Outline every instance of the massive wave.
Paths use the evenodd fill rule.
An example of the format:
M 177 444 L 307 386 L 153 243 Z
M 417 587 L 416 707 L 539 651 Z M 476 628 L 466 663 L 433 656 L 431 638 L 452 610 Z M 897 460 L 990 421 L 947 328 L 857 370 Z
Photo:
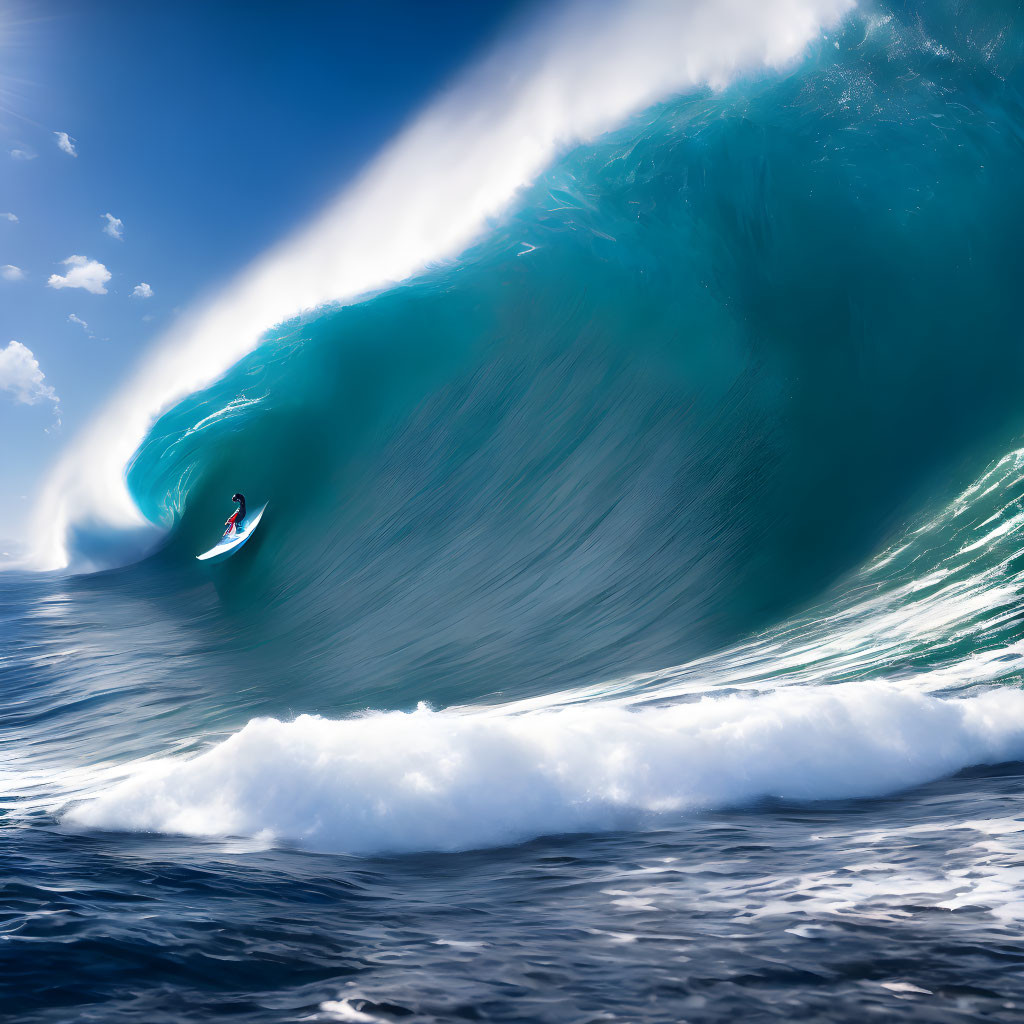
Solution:
M 275 835 L 334 850 L 457 848 L 560 830 L 617 827 L 668 811 L 760 798 L 869 795 L 1024 752 L 1020 694 L 958 692 L 1017 672 L 1020 577 L 1013 535 L 1019 521 L 1021 404 L 1017 260 L 1022 228 L 1019 15 L 1010 4 L 970 12 L 935 3 L 918 10 L 791 2 L 576 6 L 500 51 L 424 115 L 319 222 L 267 258 L 178 330 L 56 471 L 47 501 L 65 509 L 43 560 L 90 568 L 124 560 L 158 526 L 165 546 L 116 578 L 190 622 L 210 653 L 278 686 L 274 711 L 392 709 L 366 719 L 256 719 L 194 760 L 144 767 L 71 815 L 82 824 Z M 238 489 L 270 510 L 245 555 L 209 572 L 191 559 L 214 540 L 227 496 Z M 188 602 L 212 579 L 219 605 L 193 617 Z M 473 705 L 469 711 L 410 710 L 419 702 Z M 498 785 L 511 794 L 500 812 L 486 809 Z
M 431 261 L 456 255 L 565 145 L 612 128 L 625 116 L 671 93 L 702 86 L 721 87 L 743 72 L 785 65 L 852 4 L 852 0 L 689 0 L 602 0 L 597 4 L 574 0 L 541 17 L 491 54 L 421 115 L 321 217 L 257 261 L 220 294 L 184 317 L 59 463 L 42 496 L 47 522 L 33 544 L 38 567 L 95 568 L 136 557 L 153 543 L 153 535 L 124 486 L 124 466 L 159 412 L 215 379 L 257 344 L 265 331 L 298 312 L 363 294 L 409 276 Z

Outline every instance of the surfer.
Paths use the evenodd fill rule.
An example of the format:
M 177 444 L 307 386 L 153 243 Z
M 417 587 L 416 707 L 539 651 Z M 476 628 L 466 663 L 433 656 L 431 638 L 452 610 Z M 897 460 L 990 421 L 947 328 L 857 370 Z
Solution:
M 225 532 L 225 536 L 235 533 L 246 516 L 246 505 L 244 495 L 236 492 L 232 497 L 232 501 L 238 503 L 239 507 L 228 519 L 225 524 L 227 528 Z
M 252 535 L 265 511 L 267 504 L 254 508 L 250 516 L 247 512 L 245 496 L 237 492 L 231 499 L 240 506 L 226 521 L 224 534 L 210 550 L 196 556 L 198 561 L 218 562 L 223 561 L 237 553 Z

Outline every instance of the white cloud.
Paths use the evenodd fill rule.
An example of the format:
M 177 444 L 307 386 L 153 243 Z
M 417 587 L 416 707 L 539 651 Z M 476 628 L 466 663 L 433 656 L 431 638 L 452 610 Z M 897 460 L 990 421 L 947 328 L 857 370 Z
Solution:
M 12 148 L 9 152 L 12 159 L 22 161 L 29 161 L 35 159 L 37 154 L 29 149 L 25 148 Z
M 58 131 L 53 133 L 57 140 L 58 148 L 72 157 L 77 157 L 77 151 L 74 142 L 67 133 Z
M 69 322 L 77 324 L 87 331 L 89 330 L 88 324 L 82 319 L 72 312 L 67 318 Z
M 134 287 L 132 294 L 133 297 L 146 298 L 152 297 L 154 293 L 151 287 L 148 283 L 143 282 Z
M 123 221 L 109 213 L 102 214 L 101 219 L 105 219 L 107 223 L 103 226 L 103 231 L 110 236 L 119 240 L 123 240 Z
M 71 268 L 64 276 L 53 274 L 48 281 L 48 286 L 56 289 L 69 288 L 82 288 L 94 294 L 107 294 L 105 283 L 111 279 L 111 272 L 101 263 L 76 254 L 63 261 L 63 264 Z
M 5 349 L 0 349 L 0 390 L 10 392 L 17 402 L 31 405 L 43 400 L 52 401 L 57 408 L 60 400 L 53 387 L 45 383 L 45 378 L 38 362 L 29 348 L 17 341 L 12 340 Z
M 0 266 L 0 277 L 8 281 L 16 281 L 23 280 L 25 276 L 24 271 L 20 268 L 13 265 Z
M 20 220 L 14 213 L 10 212 L 0 213 L 0 219 L 5 219 L 12 223 L 16 223 Z

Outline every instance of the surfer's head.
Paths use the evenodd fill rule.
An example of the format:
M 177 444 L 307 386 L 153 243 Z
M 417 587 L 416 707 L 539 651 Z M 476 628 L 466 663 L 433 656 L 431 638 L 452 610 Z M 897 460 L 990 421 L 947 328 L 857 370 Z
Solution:
M 245 500 L 244 496 L 240 493 L 236 493 L 232 495 L 231 501 L 244 504 Z

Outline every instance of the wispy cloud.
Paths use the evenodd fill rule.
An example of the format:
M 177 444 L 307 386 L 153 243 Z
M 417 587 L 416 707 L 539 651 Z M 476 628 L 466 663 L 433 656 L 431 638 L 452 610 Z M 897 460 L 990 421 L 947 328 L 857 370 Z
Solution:
M 106 284 L 111 278 L 111 272 L 101 263 L 79 255 L 73 255 L 62 262 L 71 269 L 64 275 L 52 274 L 47 282 L 48 286 L 56 289 L 69 288 L 82 288 L 94 294 L 107 294 Z
M 5 265 L 0 268 L 0 277 L 8 281 L 19 281 L 24 279 L 25 275 L 24 271 L 20 268 L 14 265 Z
M 22 404 L 34 405 L 41 401 L 52 401 L 59 424 L 59 404 L 60 400 L 53 387 L 45 383 L 45 377 L 36 358 L 30 349 L 18 341 L 11 340 L 6 348 L 0 349 L 0 391 L 5 391 L 13 395 L 15 401 Z
M 102 230 L 114 239 L 123 240 L 123 221 L 109 213 L 102 214 L 101 219 L 105 219 L 106 223 Z
M 14 213 L 10 212 L 4 212 L 0 214 L 0 219 L 5 219 L 10 222 L 15 223 L 19 222 L 19 218 Z
M 72 312 L 67 318 L 69 322 L 80 325 L 85 331 L 89 332 L 89 324 Z
M 57 140 L 57 145 L 60 150 L 73 157 L 77 157 L 77 152 L 75 144 L 75 140 L 72 139 L 67 132 L 58 131 L 53 133 Z
M 12 159 L 20 161 L 29 161 L 35 159 L 37 154 L 30 149 L 23 147 L 16 147 L 9 150 L 9 153 Z
M 133 288 L 132 296 L 140 298 L 149 298 L 153 296 L 153 290 L 148 283 L 142 282 Z

